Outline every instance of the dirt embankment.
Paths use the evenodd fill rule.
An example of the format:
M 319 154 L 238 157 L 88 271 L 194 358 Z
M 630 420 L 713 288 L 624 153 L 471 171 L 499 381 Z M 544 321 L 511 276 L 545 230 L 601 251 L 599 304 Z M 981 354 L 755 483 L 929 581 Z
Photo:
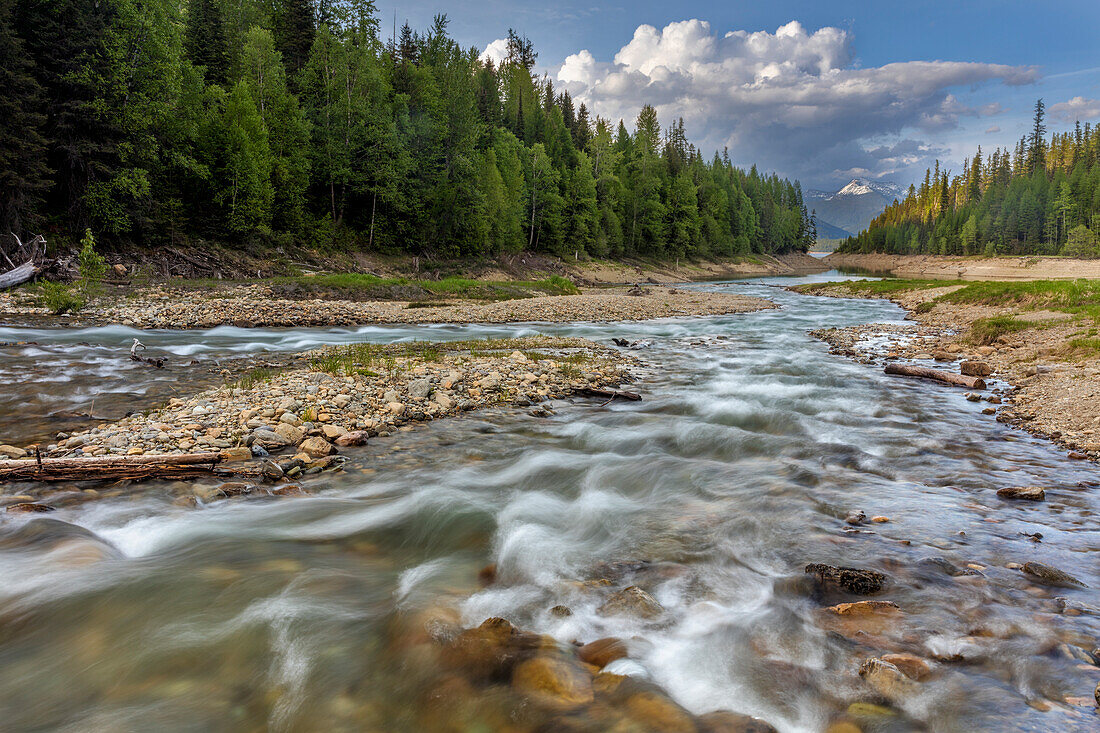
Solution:
M 1083 260 L 1055 257 L 971 257 L 920 255 L 861 254 L 840 254 L 834 253 L 820 260 L 831 269 L 852 268 L 904 278 L 952 279 L 973 280 L 1028 280 L 1085 278 L 1100 279 L 1100 260 Z
M 967 286 L 926 287 L 882 292 L 850 284 L 798 287 L 801 292 L 834 297 L 864 297 L 889 299 L 907 309 L 913 325 L 873 324 L 813 333 L 830 344 L 833 352 L 873 365 L 902 359 L 949 371 L 959 371 L 1004 381 L 1009 387 L 983 393 L 991 419 L 1017 426 L 1069 449 L 1072 457 L 1100 460 L 1100 342 L 1095 337 L 1096 327 L 1090 315 L 1071 307 L 1064 310 L 1030 306 L 1026 301 L 996 304 L 951 301 L 951 295 Z

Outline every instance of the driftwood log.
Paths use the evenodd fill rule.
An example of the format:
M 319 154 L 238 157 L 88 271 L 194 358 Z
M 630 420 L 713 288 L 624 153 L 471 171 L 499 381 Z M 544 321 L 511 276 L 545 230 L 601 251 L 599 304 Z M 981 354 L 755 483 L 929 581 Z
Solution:
M 639 401 L 643 398 L 639 394 L 630 392 L 593 388 L 583 388 L 576 391 L 579 396 L 606 398 L 608 402 L 617 398 L 633 401 Z
M 951 372 L 914 365 L 893 363 L 885 365 L 885 374 L 921 378 L 933 380 L 949 385 L 981 390 L 987 386 L 984 380 L 978 377 L 967 376 Z
M 130 360 L 147 364 L 161 370 L 168 359 L 165 357 L 146 357 L 139 354 L 138 349 L 146 349 L 145 345 L 140 342 L 137 338 L 134 337 L 130 352 Z
M 17 286 L 32 279 L 37 274 L 38 270 L 34 262 L 29 261 L 4 273 L 0 274 L 0 290 L 9 289 Z
M 215 473 L 215 466 L 224 460 L 222 453 L 213 453 L 150 456 L 119 456 L 96 458 L 71 458 L 8 460 L 0 461 L 0 483 L 12 481 L 40 481 L 44 482 L 98 480 L 140 480 L 154 478 L 190 478 Z

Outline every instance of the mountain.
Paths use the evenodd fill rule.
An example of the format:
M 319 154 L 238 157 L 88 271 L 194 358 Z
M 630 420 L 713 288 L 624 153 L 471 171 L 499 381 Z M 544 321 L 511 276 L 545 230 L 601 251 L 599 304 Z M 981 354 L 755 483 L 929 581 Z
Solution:
M 856 178 L 834 193 L 811 189 L 804 197 L 807 207 L 816 211 L 820 238 L 844 238 L 855 235 L 867 228 L 871 220 L 895 200 L 903 197 L 903 190 L 893 182 Z

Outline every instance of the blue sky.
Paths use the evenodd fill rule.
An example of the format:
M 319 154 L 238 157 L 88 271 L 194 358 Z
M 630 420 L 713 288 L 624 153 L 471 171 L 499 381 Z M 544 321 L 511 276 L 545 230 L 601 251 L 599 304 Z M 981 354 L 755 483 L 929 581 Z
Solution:
M 426 28 L 437 11 L 449 14 L 452 34 L 462 43 L 486 50 L 512 27 L 531 38 L 540 54 L 539 69 L 604 116 L 631 121 L 641 103 L 655 103 L 664 123 L 684 115 L 690 136 L 708 150 L 728 146 L 734 160 L 799 178 L 807 188 L 832 188 L 858 175 L 909 184 L 937 157 L 955 170 L 979 143 L 985 150 L 1012 145 L 1028 127 L 1034 100 L 1041 96 L 1052 109 L 1051 129 L 1067 129 L 1076 118 L 1100 123 L 1100 0 L 1059 0 L 1040 2 L 977 0 L 894 2 L 800 2 L 777 0 L 766 2 L 649 2 L 615 3 L 482 0 L 476 3 L 408 0 L 378 3 L 383 28 L 388 30 L 396 12 L 398 26 L 407 19 L 415 28 Z

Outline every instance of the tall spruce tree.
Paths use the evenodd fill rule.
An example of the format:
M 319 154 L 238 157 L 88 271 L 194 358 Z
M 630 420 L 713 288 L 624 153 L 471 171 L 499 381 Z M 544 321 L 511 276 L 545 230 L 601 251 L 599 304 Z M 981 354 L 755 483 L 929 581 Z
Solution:
M 275 46 L 281 55 L 292 85 L 296 76 L 306 66 L 316 33 L 316 27 L 312 0 L 278 0 L 275 7 L 274 18 L 274 34 Z
M 205 77 L 208 83 L 226 86 L 229 82 L 231 58 L 220 0 L 190 0 L 188 6 L 184 50 L 187 57 L 194 65 L 206 68 Z

